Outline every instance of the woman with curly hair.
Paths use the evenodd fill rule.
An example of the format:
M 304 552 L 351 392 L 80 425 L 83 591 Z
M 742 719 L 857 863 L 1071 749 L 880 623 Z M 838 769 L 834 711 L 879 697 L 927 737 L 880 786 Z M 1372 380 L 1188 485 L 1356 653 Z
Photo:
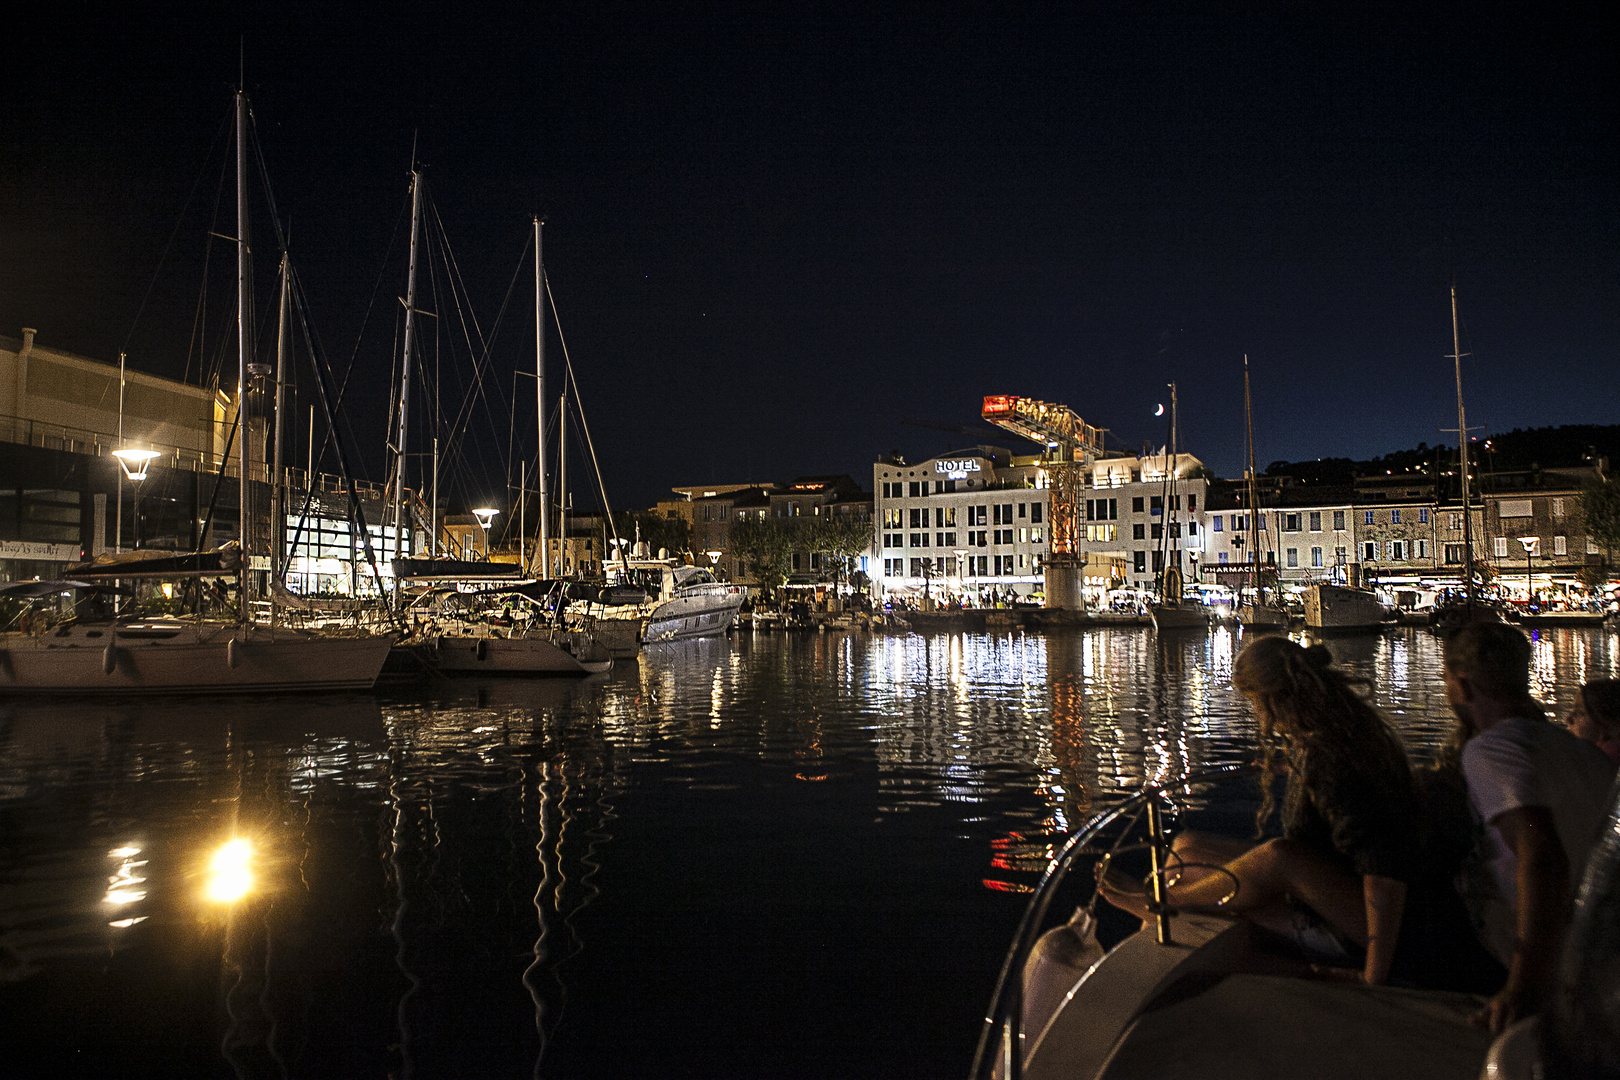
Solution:
M 1166 894 L 1175 908 L 1239 915 L 1296 943 L 1307 961 L 1339 968 L 1359 968 L 1362 981 L 1476 989 L 1501 976 L 1484 962 L 1446 868 L 1433 865 L 1421 850 L 1419 796 L 1404 749 L 1387 720 L 1367 702 L 1321 644 L 1305 648 L 1282 636 L 1265 636 L 1245 647 L 1233 667 L 1233 684 L 1254 707 L 1265 763 L 1264 798 L 1256 823 L 1262 829 L 1275 808 L 1271 779 L 1279 771 L 1288 777 L 1281 807 L 1281 837 L 1257 843 L 1184 832 L 1172 848 L 1184 870 Z M 1104 896 L 1119 907 L 1146 918 L 1146 897 L 1105 880 Z

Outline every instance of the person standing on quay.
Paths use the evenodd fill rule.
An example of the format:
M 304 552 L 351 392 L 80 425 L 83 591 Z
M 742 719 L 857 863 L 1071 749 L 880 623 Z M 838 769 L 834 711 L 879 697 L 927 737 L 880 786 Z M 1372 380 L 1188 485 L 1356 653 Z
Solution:
M 1485 945 L 1509 968 L 1507 982 L 1475 1020 L 1496 1032 L 1540 1008 L 1553 984 L 1561 942 L 1570 914 L 1574 885 L 1603 821 L 1615 767 L 1597 748 L 1550 721 L 1529 692 L 1530 643 L 1520 629 L 1504 624 L 1477 623 L 1458 628 L 1446 641 L 1443 672 L 1447 699 L 1459 723 L 1454 740 L 1471 807 L 1484 827 L 1483 847 L 1465 890 Z

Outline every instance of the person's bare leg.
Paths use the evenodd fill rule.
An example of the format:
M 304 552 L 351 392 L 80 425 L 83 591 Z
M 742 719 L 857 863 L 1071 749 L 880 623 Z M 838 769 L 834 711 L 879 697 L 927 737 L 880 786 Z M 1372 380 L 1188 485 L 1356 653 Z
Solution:
M 1279 838 L 1253 847 L 1224 865 L 1228 873 L 1208 873 L 1167 889 L 1167 900 L 1178 909 L 1223 914 L 1254 915 L 1263 925 L 1274 923 L 1286 896 L 1291 895 L 1308 905 L 1343 934 L 1360 944 L 1367 942 L 1365 903 L 1359 879 L 1304 845 Z M 1119 889 L 1117 885 L 1103 889 L 1108 902 L 1146 921 L 1151 917 L 1144 893 Z M 1237 893 L 1228 897 L 1233 888 L 1232 876 L 1237 879 Z

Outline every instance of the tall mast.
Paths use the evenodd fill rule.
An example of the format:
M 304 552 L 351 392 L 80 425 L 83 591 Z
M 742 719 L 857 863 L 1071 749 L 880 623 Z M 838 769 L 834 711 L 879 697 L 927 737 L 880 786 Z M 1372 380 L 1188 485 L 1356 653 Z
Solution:
M 1253 596 L 1252 600 L 1257 606 L 1260 602 L 1259 562 L 1258 488 L 1254 447 L 1249 365 L 1246 353 L 1244 359 L 1244 386 L 1248 472 L 1248 517 L 1251 570 L 1250 575 L 1250 585 Z
M 247 158 L 245 145 L 247 106 L 244 89 L 236 93 L 236 166 L 238 277 L 239 392 L 237 414 L 239 457 L 239 531 L 241 574 L 238 592 L 238 616 L 245 623 L 249 617 L 249 563 L 251 527 L 250 487 L 250 440 L 248 436 L 247 396 L 249 357 L 251 353 L 249 302 L 250 255 L 246 190 Z
M 281 576 L 284 538 L 283 416 L 289 320 L 289 280 L 290 272 L 288 256 L 284 251 L 281 266 L 281 273 L 275 379 L 273 444 L 270 456 L 272 464 L 270 477 L 271 511 L 270 536 L 272 581 Z
M 1462 392 L 1460 362 L 1461 358 L 1455 283 L 1453 279 L 1450 285 L 1454 347 L 1453 355 L 1455 374 L 1458 418 L 1459 460 L 1465 548 L 1464 556 L 1465 594 L 1467 603 L 1472 606 L 1475 596 L 1475 589 L 1470 504 L 1470 491 L 1467 448 L 1467 430 Z
M 537 404 L 537 480 L 539 515 L 538 547 L 540 576 L 543 580 L 549 577 L 549 559 L 548 498 L 545 463 L 546 453 L 545 420 L 546 422 L 544 359 L 544 325 L 543 314 L 544 278 L 541 229 L 542 223 L 537 215 L 533 220 L 535 247 L 535 313 Z
M 405 514 L 405 481 L 409 394 L 414 333 L 416 277 L 420 218 L 420 198 L 421 176 L 412 164 L 412 215 L 409 254 L 407 291 L 405 301 L 405 324 L 395 453 L 396 457 L 393 517 L 396 534 L 394 547 L 396 557 L 403 557 L 407 528 Z
M 1179 522 L 1177 516 L 1177 502 L 1179 498 L 1177 491 L 1178 431 L 1178 401 L 1176 384 L 1171 383 L 1171 431 L 1168 485 L 1169 497 L 1166 509 L 1166 520 L 1170 558 L 1174 565 L 1176 593 L 1171 599 L 1175 604 L 1181 601 L 1182 576 L 1180 567 Z
M 559 512 L 558 527 L 559 547 L 558 576 L 565 576 L 568 572 L 567 536 L 568 520 L 568 489 L 567 485 L 566 426 L 568 407 L 568 377 L 571 373 L 566 365 L 559 396 L 558 482 Z

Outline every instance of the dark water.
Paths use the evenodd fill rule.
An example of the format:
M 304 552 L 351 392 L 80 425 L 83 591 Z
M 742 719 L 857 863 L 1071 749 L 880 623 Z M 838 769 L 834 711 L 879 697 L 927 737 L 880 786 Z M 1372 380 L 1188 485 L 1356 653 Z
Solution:
M 1227 633 L 1162 640 L 1146 629 L 1055 635 L 741 637 L 657 650 L 591 681 L 450 682 L 374 694 L 288 698 L 0 703 L 0 1027 L 7 1075 L 338 1077 L 950 1077 L 964 1074 L 1003 951 L 1053 838 L 1120 793 L 1199 765 L 1248 760 L 1253 726 L 1228 687 L 1236 637 Z M 1346 664 L 1369 679 L 1419 755 L 1440 742 L 1448 725 L 1435 640 L 1423 631 L 1332 643 Z M 1552 631 L 1537 638 L 1534 673 L 1543 699 L 1563 711 L 1581 680 L 1616 675 L 1620 636 L 1596 631 Z M 232 904 L 210 899 L 213 854 L 233 835 L 249 841 L 252 889 Z

